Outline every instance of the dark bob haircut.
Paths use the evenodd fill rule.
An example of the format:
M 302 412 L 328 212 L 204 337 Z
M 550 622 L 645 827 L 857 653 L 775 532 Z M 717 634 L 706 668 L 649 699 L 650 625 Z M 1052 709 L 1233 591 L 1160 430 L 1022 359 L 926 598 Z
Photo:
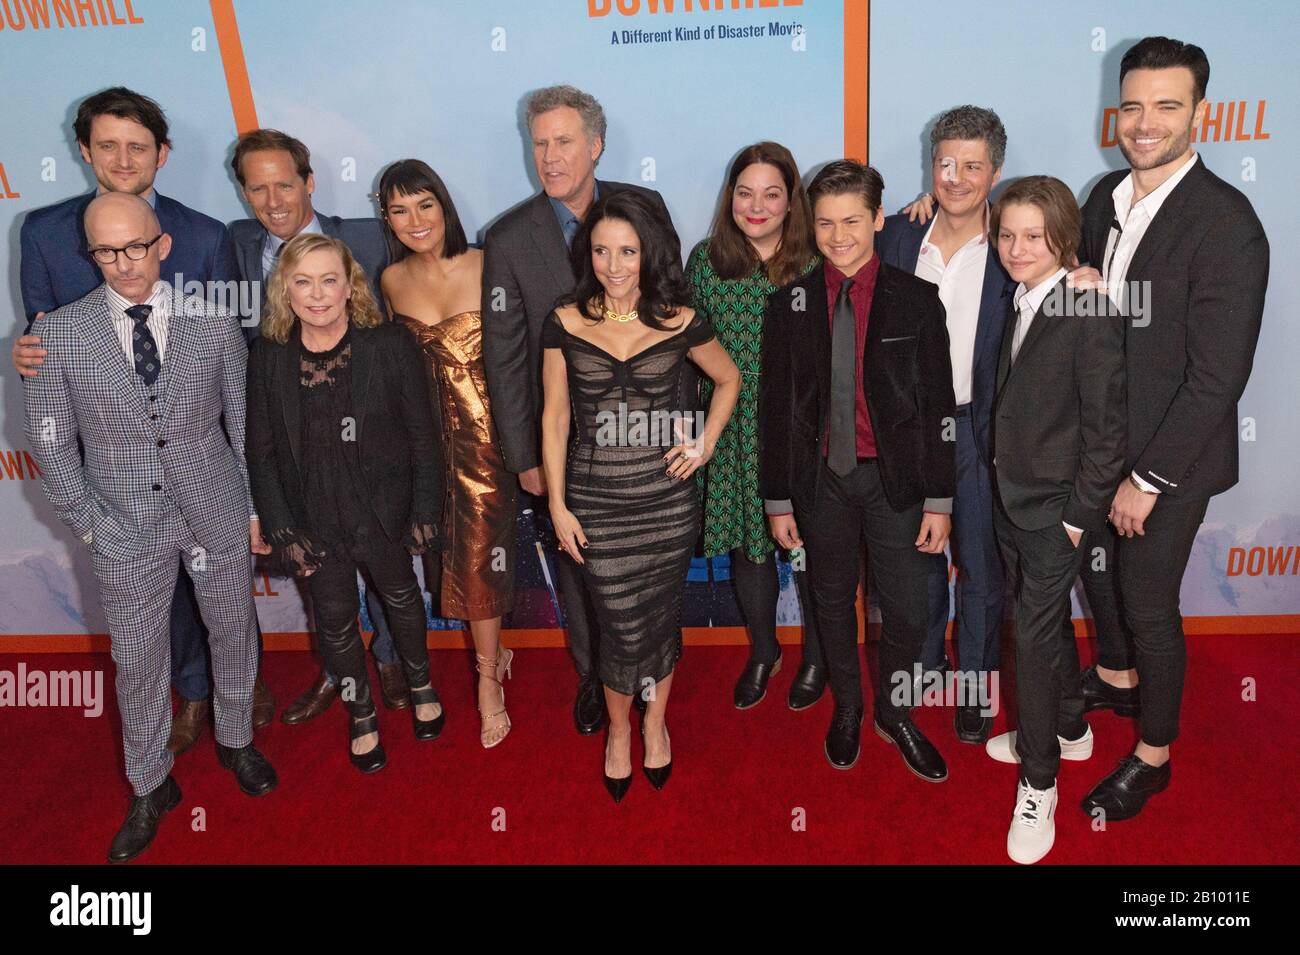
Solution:
M 431 193 L 441 209 L 444 221 L 444 244 L 442 257 L 450 259 L 463 253 L 469 248 L 467 238 L 452 199 L 442 179 L 429 165 L 419 159 L 403 159 L 390 164 L 381 175 L 378 197 L 391 262 L 398 262 L 411 254 L 411 250 L 400 241 L 389 224 L 387 218 L 389 205 L 398 197 L 414 195 L 425 192 Z
M 636 307 L 641 321 L 650 328 L 662 331 L 676 330 L 677 326 L 666 325 L 663 320 L 675 317 L 691 300 L 691 290 L 682 273 L 680 240 L 671 223 L 644 195 L 634 189 L 623 189 L 604 196 L 591 207 L 574 240 L 571 253 L 573 268 L 577 281 L 574 292 L 561 298 L 556 305 L 576 304 L 581 314 L 594 324 L 603 321 L 604 289 L 594 271 L 591 260 L 592 233 L 596 225 L 607 218 L 627 222 L 637 234 L 641 247 L 639 281 L 639 297 Z
M 104 90 L 89 97 L 80 104 L 73 125 L 73 130 L 78 143 L 89 148 L 91 126 L 94 118 L 103 115 L 110 115 L 140 123 L 153 134 L 157 147 L 170 146 L 169 127 L 162 109 L 157 102 L 148 97 L 120 86 Z

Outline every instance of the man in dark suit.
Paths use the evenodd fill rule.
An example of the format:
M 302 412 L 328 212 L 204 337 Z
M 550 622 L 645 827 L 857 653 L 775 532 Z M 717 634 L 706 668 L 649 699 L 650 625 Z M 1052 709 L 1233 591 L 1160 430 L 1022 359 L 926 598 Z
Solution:
M 261 302 L 256 314 L 240 315 L 249 341 L 257 337 L 259 322 L 266 307 L 265 280 L 270 276 L 283 244 L 299 234 L 322 234 L 343 240 L 370 280 L 379 307 L 384 313 L 384 300 L 380 290 L 380 275 L 390 262 L 382 224 L 377 218 L 345 219 L 316 212 L 311 201 L 315 186 L 308 147 L 299 140 L 275 129 L 256 129 L 240 135 L 230 163 L 245 199 L 256 218 L 232 222 L 230 231 L 239 278 L 257 293 L 248 295 L 248 302 Z M 374 587 L 366 586 L 367 607 L 376 630 L 372 643 L 381 679 L 381 694 L 387 707 L 404 710 L 409 704 L 408 692 L 390 630 Z M 336 698 L 338 681 L 323 666 L 313 684 L 282 712 L 281 721 L 293 725 L 310 720 L 327 710 Z
M 952 375 L 943 308 L 934 285 L 882 262 L 874 252 L 874 234 L 883 227 L 881 175 L 873 169 L 851 159 L 826 165 L 809 186 L 817 244 L 826 262 L 770 295 L 765 321 L 760 403 L 761 486 L 773 535 L 782 548 L 806 547 L 810 586 L 836 707 L 825 745 L 826 756 L 835 768 L 847 769 L 857 763 L 863 708 L 855 606 L 863 537 L 883 616 L 873 722 L 878 734 L 898 747 L 911 771 L 927 781 L 940 782 L 948 775 L 942 756 L 909 719 L 912 671 L 926 633 L 929 578 L 933 555 L 941 554 L 950 531 L 954 476 Z
M 1124 479 L 1110 507 L 1113 529 L 1104 573 L 1084 573 L 1085 591 L 1097 622 L 1100 666 L 1085 673 L 1082 689 L 1088 709 L 1109 706 L 1140 713 L 1141 733 L 1137 748 L 1083 800 L 1084 811 L 1116 821 L 1138 814 L 1150 796 L 1169 786 L 1169 748 L 1178 733 L 1186 654 L 1179 600 L 1182 578 L 1210 498 L 1238 482 L 1237 403 L 1248 381 L 1261 324 L 1269 265 L 1269 242 L 1247 197 L 1208 170 L 1191 148 L 1207 110 L 1208 59 L 1199 47 L 1159 36 L 1139 41 L 1121 60 L 1117 141 L 1131 168 L 1102 177 L 1084 206 L 1081 260 L 1092 267 L 1074 280 L 1102 281 L 1110 297 L 1130 318 L 1126 338 L 1128 449 Z M 1133 643 L 1132 669 L 1126 668 L 1126 635 Z
M 20 232 L 20 281 L 27 329 L 41 316 L 85 296 L 104 281 L 88 249 L 83 217 L 95 195 L 119 191 L 139 196 L 151 205 L 163 231 L 173 238 L 162 268 L 165 278 L 178 291 L 227 304 L 235 276 L 226 227 L 219 222 L 154 190 L 155 173 L 164 166 L 170 155 L 169 125 L 160 106 L 150 98 L 120 86 L 92 95 L 80 104 L 73 129 L 83 159 L 91 166 L 97 182 L 96 190 L 28 213 Z M 210 714 L 210 675 L 203 630 L 190 579 L 180 566 L 170 613 L 171 680 L 181 700 L 166 747 L 174 756 L 185 751 L 199 738 Z M 46 354 L 38 336 L 28 334 L 18 337 L 11 357 L 21 376 L 34 377 Z M 265 688 L 259 680 L 254 725 L 265 726 Z
M 993 525 L 993 498 L 989 428 L 998 353 L 1014 284 L 1000 263 L 995 245 L 988 240 L 988 195 L 1000 177 L 1007 137 L 999 117 L 989 109 L 962 105 L 943 114 L 930 132 L 933 189 L 939 209 L 928 225 L 900 213 L 889 217 L 875 244 L 883 261 L 936 284 L 945 310 L 956 404 L 956 480 L 951 545 L 953 565 L 958 568 L 954 641 L 962 674 L 983 681 L 999 665 L 1004 575 Z M 944 643 L 949 614 L 948 563 L 941 556 L 934 559 L 930 582 L 930 621 L 920 662 L 925 670 L 947 670 Z M 958 739 L 975 744 L 986 741 L 993 721 L 977 704 L 956 706 L 955 726 Z
M 543 322 L 560 296 L 572 292 L 575 282 L 568 249 L 588 208 L 601 196 L 624 189 L 636 189 L 649 197 L 670 225 L 672 221 L 659 193 L 639 186 L 595 179 L 595 166 L 603 150 L 606 125 L 604 113 L 595 98 L 570 86 L 556 86 L 533 92 L 526 109 L 535 166 L 544 191 L 504 214 L 486 233 L 483 278 L 483 349 L 489 394 L 506 467 L 519 475 L 521 487 L 533 496 L 547 493 L 540 460 L 541 372 L 540 336 Z M 594 608 L 585 596 L 580 571 L 569 556 L 561 554 L 557 570 L 572 654 L 580 677 L 573 718 L 580 734 L 595 734 L 604 720 L 604 705 L 593 657 L 598 636 Z

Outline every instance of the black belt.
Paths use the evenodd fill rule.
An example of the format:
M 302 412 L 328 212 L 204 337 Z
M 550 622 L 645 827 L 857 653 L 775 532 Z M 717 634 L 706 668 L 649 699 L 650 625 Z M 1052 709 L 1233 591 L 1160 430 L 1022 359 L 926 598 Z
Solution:
M 968 404 L 957 405 L 955 409 L 955 417 L 969 417 L 971 413 L 971 403 L 966 403 Z

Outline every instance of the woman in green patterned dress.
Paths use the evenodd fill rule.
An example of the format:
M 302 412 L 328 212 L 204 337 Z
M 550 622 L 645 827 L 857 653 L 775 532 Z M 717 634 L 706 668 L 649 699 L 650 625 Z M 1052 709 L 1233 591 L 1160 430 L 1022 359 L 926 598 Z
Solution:
M 743 374 L 740 399 L 707 467 L 699 473 L 704 511 L 704 555 L 730 554 L 734 590 L 752 638 L 751 655 L 734 689 L 735 707 L 745 710 L 764 699 L 769 678 L 780 669 L 781 653 L 775 632 L 779 584 L 774 554 L 777 546 L 770 534 L 759 489 L 758 407 L 763 323 L 768 294 L 814 267 L 818 260 L 812 234 L 811 213 L 793 156 L 783 145 L 765 141 L 744 148 L 733 162 L 709 236 L 695 247 L 688 260 L 687 277 L 693 289 L 696 309 L 708 315 L 719 339 Z M 826 673 L 799 554 L 792 559 L 804 623 L 803 663 L 789 693 L 790 708 L 802 709 L 815 703 L 825 689 Z M 711 397 L 710 381 L 702 382 L 705 402 Z

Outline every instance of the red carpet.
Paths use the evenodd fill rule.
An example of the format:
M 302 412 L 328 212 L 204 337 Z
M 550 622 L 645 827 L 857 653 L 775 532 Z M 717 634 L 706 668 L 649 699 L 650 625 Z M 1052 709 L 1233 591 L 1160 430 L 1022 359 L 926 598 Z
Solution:
M 433 652 L 435 681 L 449 710 L 444 736 L 434 744 L 414 741 L 407 713 L 379 710 L 389 766 L 366 778 L 348 764 L 342 707 L 298 728 L 276 723 L 255 740 L 280 773 L 280 787 L 266 798 L 246 798 L 216 761 L 210 730 L 173 770 L 185 797 L 140 863 L 1003 863 L 1016 771 L 955 740 L 949 708 L 917 710 L 916 720 L 949 760 L 949 780 L 928 784 L 908 774 L 896 752 L 864 726 L 862 759 L 850 772 L 832 770 L 821 744 L 830 714 L 829 694 L 814 709 L 793 714 L 784 702 L 799 648 L 785 647 L 786 665 L 760 706 L 742 713 L 730 706 L 731 687 L 746 654 L 737 647 L 687 647 L 668 710 L 676 765 L 666 790 L 655 792 L 639 771 L 623 804 L 614 805 L 600 783 L 603 736 L 579 738 L 569 717 L 575 678 L 566 652 L 551 650 L 518 651 L 507 701 L 516 728 L 502 746 L 486 752 L 479 745 L 469 652 Z M 1044 863 L 1294 863 L 1298 861 L 1297 755 L 1291 718 L 1300 710 L 1300 639 L 1294 636 L 1208 637 L 1192 637 L 1181 738 L 1174 750 L 1173 785 L 1138 818 L 1095 833 L 1077 802 L 1132 747 L 1135 724 L 1108 713 L 1089 717 L 1098 742 L 1092 760 L 1062 766 L 1056 845 Z M 0 670 L 105 668 L 105 715 L 88 720 L 77 709 L 0 709 L 6 779 L 0 848 L 2 863 L 100 863 L 124 814 L 129 792 L 121 771 L 119 727 L 111 692 L 112 663 L 105 655 L 0 655 Z M 317 658 L 303 653 L 267 653 L 266 678 L 281 707 L 312 680 Z M 1245 678 L 1255 680 L 1257 702 L 1241 700 Z M 807 829 L 791 828 L 800 809 Z M 193 831 L 201 814 L 207 830 Z

